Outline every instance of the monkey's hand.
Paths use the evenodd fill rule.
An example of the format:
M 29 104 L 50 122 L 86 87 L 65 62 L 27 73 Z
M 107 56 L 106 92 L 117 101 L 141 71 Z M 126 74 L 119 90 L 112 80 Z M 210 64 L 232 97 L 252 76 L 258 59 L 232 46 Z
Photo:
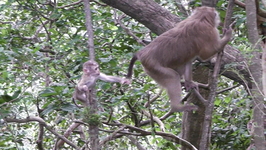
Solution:
M 223 37 L 230 37 L 229 40 L 231 38 L 232 34 L 232 30 L 231 26 L 228 28 L 224 28 L 223 31 Z
M 237 21 L 235 21 L 231 23 L 228 28 L 224 28 L 223 31 L 223 36 L 230 37 L 232 36 L 232 30 L 233 32 L 232 25 L 233 27 L 236 22 Z
M 127 78 L 123 78 L 120 83 L 123 84 L 129 84 L 127 85 L 131 84 L 131 80 Z
M 192 89 L 195 88 L 197 91 L 198 89 L 198 84 L 196 82 L 190 81 L 186 81 L 184 82 L 184 86 L 186 90 L 186 92 L 187 92 Z

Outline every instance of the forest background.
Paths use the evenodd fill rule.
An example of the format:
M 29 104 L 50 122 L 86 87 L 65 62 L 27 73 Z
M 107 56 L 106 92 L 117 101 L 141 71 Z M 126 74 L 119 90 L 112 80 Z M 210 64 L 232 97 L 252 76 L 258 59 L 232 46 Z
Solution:
M 212 0 L 193 1 L 181 0 L 95 0 L 90 2 L 86 0 L 5 0 L 0 2 L 0 107 L 0 149 L 83 149 L 136 149 L 140 150 L 151 149 L 198 149 L 229 150 L 250 149 L 265 150 L 265 130 L 266 122 L 265 111 L 266 77 L 266 52 L 264 44 L 264 37 L 266 33 L 266 2 L 258 0 L 248 0 L 244 1 L 232 0 Z M 195 81 L 209 85 L 209 88 L 199 90 L 204 99 L 209 102 L 204 103 L 192 92 L 183 92 L 184 101 L 191 102 L 200 107 L 199 111 L 179 113 L 169 113 L 169 97 L 152 79 L 145 74 L 139 62 L 134 67 L 134 77 L 131 85 L 122 85 L 115 83 L 97 82 L 94 100 L 99 103 L 91 109 L 96 110 L 92 115 L 87 108 L 79 108 L 73 104 L 71 97 L 75 87 L 82 73 L 82 64 L 92 57 L 100 64 L 100 69 L 104 74 L 125 77 L 131 57 L 136 52 L 159 35 L 173 27 L 177 23 L 189 16 L 194 8 L 202 5 L 215 7 L 219 13 L 222 21 L 219 28 L 222 33 L 225 18 L 231 22 L 235 21 L 233 40 L 225 47 L 222 60 L 210 61 L 204 63 L 194 62 L 193 71 Z M 94 40 L 95 56 L 92 56 L 91 49 L 88 45 L 89 40 Z M 219 76 L 215 74 L 214 64 L 220 64 Z M 90 24 L 93 29 L 93 33 L 87 31 Z M 88 34 L 94 36 L 88 40 Z

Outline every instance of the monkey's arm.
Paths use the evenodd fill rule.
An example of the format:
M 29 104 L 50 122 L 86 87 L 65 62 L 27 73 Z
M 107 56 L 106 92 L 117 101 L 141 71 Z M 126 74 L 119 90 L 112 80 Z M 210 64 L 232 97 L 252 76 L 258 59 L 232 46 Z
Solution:
M 83 75 L 77 86 L 77 88 L 81 91 L 85 92 L 89 90 L 94 84 L 95 86 L 95 84 L 99 77 L 98 76 L 100 75 L 93 75 L 95 76 L 91 75 Z
M 86 92 L 79 90 L 78 85 L 77 87 L 76 85 L 75 90 L 72 97 L 74 102 L 74 99 L 78 100 L 82 102 L 85 102 L 86 100 L 86 96 L 87 98 L 86 93 Z
M 131 82 L 131 80 L 130 79 L 122 78 L 116 76 L 112 76 L 104 74 L 105 73 L 100 73 L 99 78 L 101 80 L 108 82 L 118 82 L 122 84 L 130 84 Z
M 83 86 L 85 89 L 85 85 L 88 91 L 90 89 L 96 84 L 97 78 L 93 79 L 92 79 L 86 82 Z
M 221 40 L 220 44 L 219 51 L 223 50 L 223 49 L 227 43 L 231 40 L 232 34 L 232 26 L 236 23 L 234 22 L 231 24 L 230 24 L 229 28 L 223 30 L 223 38 Z

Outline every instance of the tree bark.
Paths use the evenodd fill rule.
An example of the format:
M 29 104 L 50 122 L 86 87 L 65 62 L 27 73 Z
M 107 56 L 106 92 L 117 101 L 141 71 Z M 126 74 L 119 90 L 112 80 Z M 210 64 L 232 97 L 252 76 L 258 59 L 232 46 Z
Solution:
M 126 14 L 130 16 L 138 21 L 143 24 L 153 32 L 159 35 L 172 28 L 173 28 L 176 23 L 181 21 L 181 19 L 177 17 L 178 16 L 172 14 L 167 10 L 156 3 L 152 0 L 101 0 L 105 3 L 124 12 Z
M 264 128 L 264 116 L 265 112 L 264 103 L 264 98 L 262 90 L 263 90 L 262 83 L 262 71 L 261 62 L 262 64 L 261 57 L 261 52 L 257 51 L 259 50 L 259 38 L 257 26 L 256 13 L 256 7 L 255 0 L 247 0 L 245 1 L 246 5 L 247 23 L 248 33 L 248 37 L 249 41 L 253 44 L 254 50 L 252 53 L 251 63 L 249 67 L 253 81 L 250 89 L 253 102 L 253 123 L 252 127 L 254 131 L 252 136 L 255 148 L 259 150 L 264 150 L 266 149 L 265 145 Z
M 259 37 L 257 25 L 257 17 L 255 0 L 247 0 L 245 1 L 246 7 L 247 24 L 248 32 L 248 38 L 250 42 L 251 43 L 252 43 L 255 48 L 259 48 Z
M 218 1 L 219 0 L 202 0 L 202 5 L 204 6 L 215 7 Z
M 203 124 L 206 116 L 205 112 L 207 108 L 203 105 L 199 101 L 197 97 L 194 93 L 192 93 L 188 100 L 188 102 L 192 102 L 200 108 L 195 112 L 185 112 L 183 113 L 182 124 L 182 138 L 186 140 L 191 142 L 191 144 L 198 148 L 200 147 L 200 144 L 204 144 L 206 145 L 208 143 L 201 143 L 201 142 L 203 131 L 202 133 L 204 127 Z M 193 73 L 193 80 L 194 80 L 200 83 L 207 84 L 209 79 L 205 77 L 209 77 L 209 68 L 203 67 L 205 66 L 201 66 L 197 68 L 196 68 Z M 207 99 L 210 93 L 210 91 L 209 90 L 205 90 L 200 88 L 199 91 L 203 98 Z M 185 147 L 182 147 L 182 150 L 189 150 Z
M 264 97 L 266 97 L 266 44 L 263 45 L 263 49 L 262 64 L 262 68 L 263 74 L 262 72 L 262 77 L 263 91 Z

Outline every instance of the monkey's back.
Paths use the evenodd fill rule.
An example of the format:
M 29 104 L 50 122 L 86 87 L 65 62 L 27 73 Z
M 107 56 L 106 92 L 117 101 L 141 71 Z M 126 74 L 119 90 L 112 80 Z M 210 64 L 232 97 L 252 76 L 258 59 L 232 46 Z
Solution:
M 144 67 L 148 66 L 155 64 L 160 64 L 164 66 L 170 67 L 174 69 L 187 62 L 193 59 L 199 55 L 201 55 L 201 51 L 205 51 L 207 52 L 206 56 L 213 55 L 208 53 L 209 49 L 212 53 L 215 47 L 214 43 L 218 43 L 219 39 L 217 36 L 218 32 L 216 28 L 203 22 L 200 20 L 192 20 L 192 18 L 189 18 L 179 23 L 176 27 L 171 29 L 159 36 L 155 39 L 148 45 L 142 49 L 139 53 L 139 58 L 142 63 Z

